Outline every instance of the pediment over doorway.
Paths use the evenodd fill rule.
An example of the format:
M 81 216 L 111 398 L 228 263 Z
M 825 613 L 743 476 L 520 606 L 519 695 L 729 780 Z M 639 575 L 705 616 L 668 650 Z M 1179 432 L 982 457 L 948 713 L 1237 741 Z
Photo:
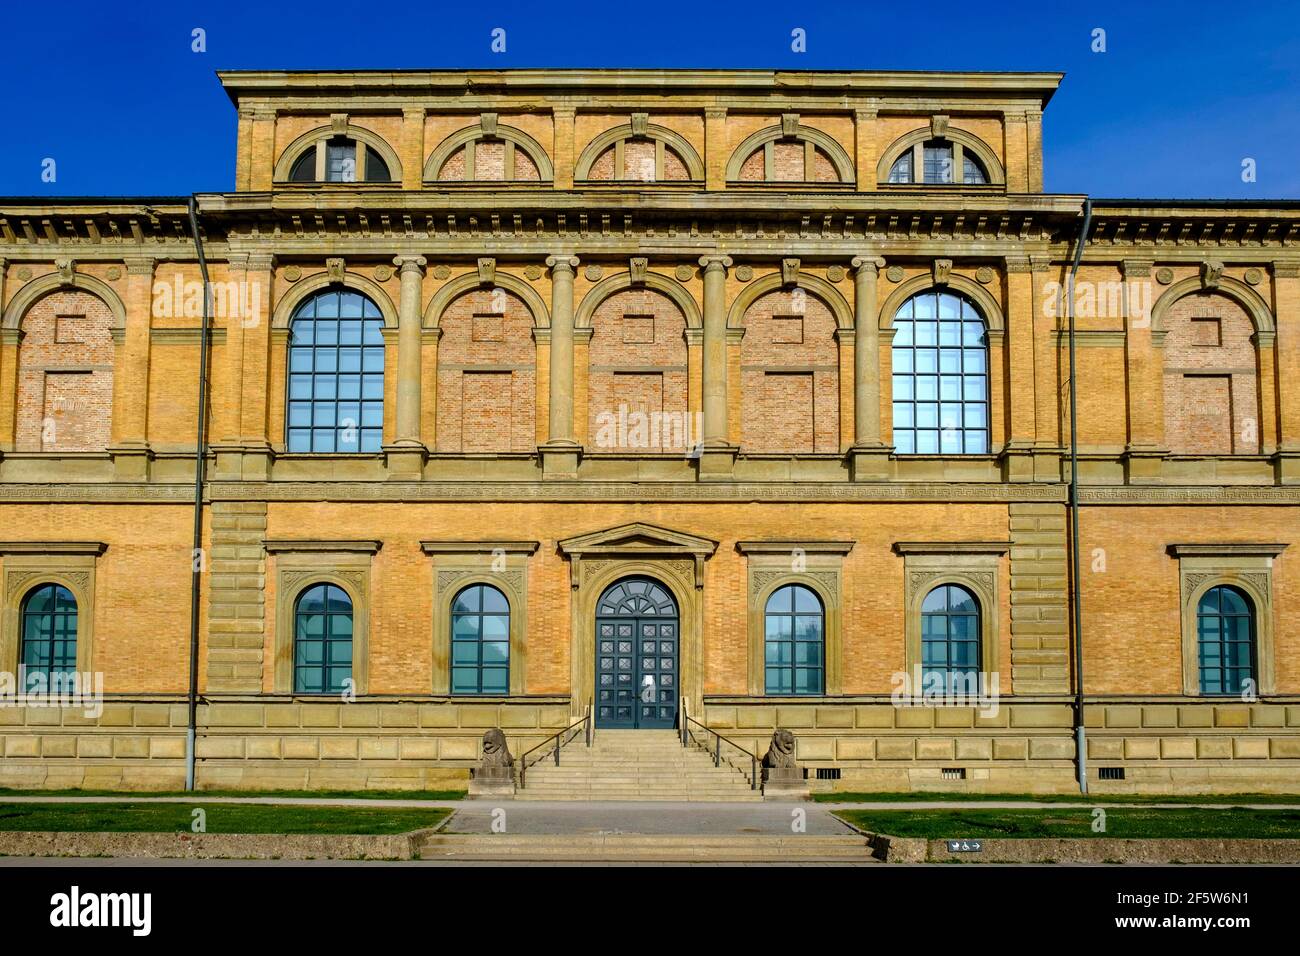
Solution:
M 689 559 L 693 567 L 696 588 L 703 585 L 703 562 L 717 550 L 718 541 L 641 522 L 634 522 L 565 539 L 558 542 L 559 551 L 571 559 L 573 584 L 576 588 L 581 577 L 579 570 L 581 563 L 599 559 L 634 559 L 645 561 Z

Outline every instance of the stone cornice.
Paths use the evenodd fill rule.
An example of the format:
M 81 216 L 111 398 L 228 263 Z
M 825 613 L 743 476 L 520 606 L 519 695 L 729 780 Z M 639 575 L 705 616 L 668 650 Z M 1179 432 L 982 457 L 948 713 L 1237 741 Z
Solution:
M 539 546 L 538 541 L 508 541 L 502 540 L 480 541 L 420 541 L 420 548 L 425 555 L 446 554 L 477 554 L 484 553 L 533 554 Z
M 0 555 L 11 554 L 31 554 L 48 555 L 52 554 L 75 555 L 102 555 L 107 548 L 107 544 L 100 542 L 76 541 L 0 541 Z
M 1170 555 L 1176 557 L 1201 557 L 1242 556 L 1275 557 L 1281 554 L 1289 545 L 1285 543 L 1261 543 L 1225 542 L 1223 543 L 1188 543 L 1168 545 L 1167 550 Z
M 1011 549 L 1012 541 L 968 541 L 946 542 L 899 542 L 893 543 L 893 550 L 900 555 L 998 554 L 1005 554 Z
M 263 543 L 265 550 L 269 553 L 296 552 L 329 552 L 333 553 L 344 552 L 374 554 L 382 548 L 382 540 L 338 540 L 316 539 L 266 539 Z
M 856 542 L 847 540 L 831 541 L 784 539 L 786 540 L 737 541 L 735 547 L 741 554 L 778 554 L 787 555 L 795 551 L 800 551 L 805 553 L 846 555 L 852 550 Z

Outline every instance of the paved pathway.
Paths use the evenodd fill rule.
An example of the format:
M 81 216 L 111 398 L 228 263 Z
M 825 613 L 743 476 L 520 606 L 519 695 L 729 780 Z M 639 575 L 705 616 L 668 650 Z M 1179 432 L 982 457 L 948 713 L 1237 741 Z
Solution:
M 443 828 L 443 833 L 493 833 L 493 824 L 499 820 L 512 835 L 627 834 L 652 835 L 788 835 L 798 831 L 813 835 L 846 836 L 852 832 L 820 803 L 614 802 L 474 801 L 463 802 Z M 796 823 L 804 829 L 793 829 Z

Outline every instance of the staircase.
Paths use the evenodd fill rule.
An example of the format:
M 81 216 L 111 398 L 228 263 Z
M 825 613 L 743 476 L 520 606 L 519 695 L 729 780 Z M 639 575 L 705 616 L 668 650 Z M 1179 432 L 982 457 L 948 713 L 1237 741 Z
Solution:
M 751 790 L 747 775 L 723 761 L 716 769 L 712 757 L 694 746 L 684 749 L 675 730 L 599 730 L 590 749 L 579 738 L 562 749 L 558 768 L 549 757 L 527 769 L 526 787 L 517 791 L 516 799 L 562 801 L 689 801 L 746 802 L 762 800 L 761 790 Z
M 875 860 L 865 838 L 855 833 L 840 836 L 814 835 L 704 835 L 574 834 L 552 835 L 466 834 L 431 833 L 423 838 L 416 851 L 419 859 L 468 862 L 529 863 L 759 863 L 792 865 L 805 864 L 872 864 Z

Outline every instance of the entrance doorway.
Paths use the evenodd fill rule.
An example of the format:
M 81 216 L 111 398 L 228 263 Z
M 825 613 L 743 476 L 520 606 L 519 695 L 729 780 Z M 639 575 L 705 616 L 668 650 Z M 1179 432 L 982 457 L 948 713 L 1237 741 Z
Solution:
M 679 694 L 678 671 L 679 623 L 677 605 L 665 587 L 647 577 L 629 577 L 614 583 L 601 596 L 596 607 L 596 726 L 608 728 L 674 728 Z

